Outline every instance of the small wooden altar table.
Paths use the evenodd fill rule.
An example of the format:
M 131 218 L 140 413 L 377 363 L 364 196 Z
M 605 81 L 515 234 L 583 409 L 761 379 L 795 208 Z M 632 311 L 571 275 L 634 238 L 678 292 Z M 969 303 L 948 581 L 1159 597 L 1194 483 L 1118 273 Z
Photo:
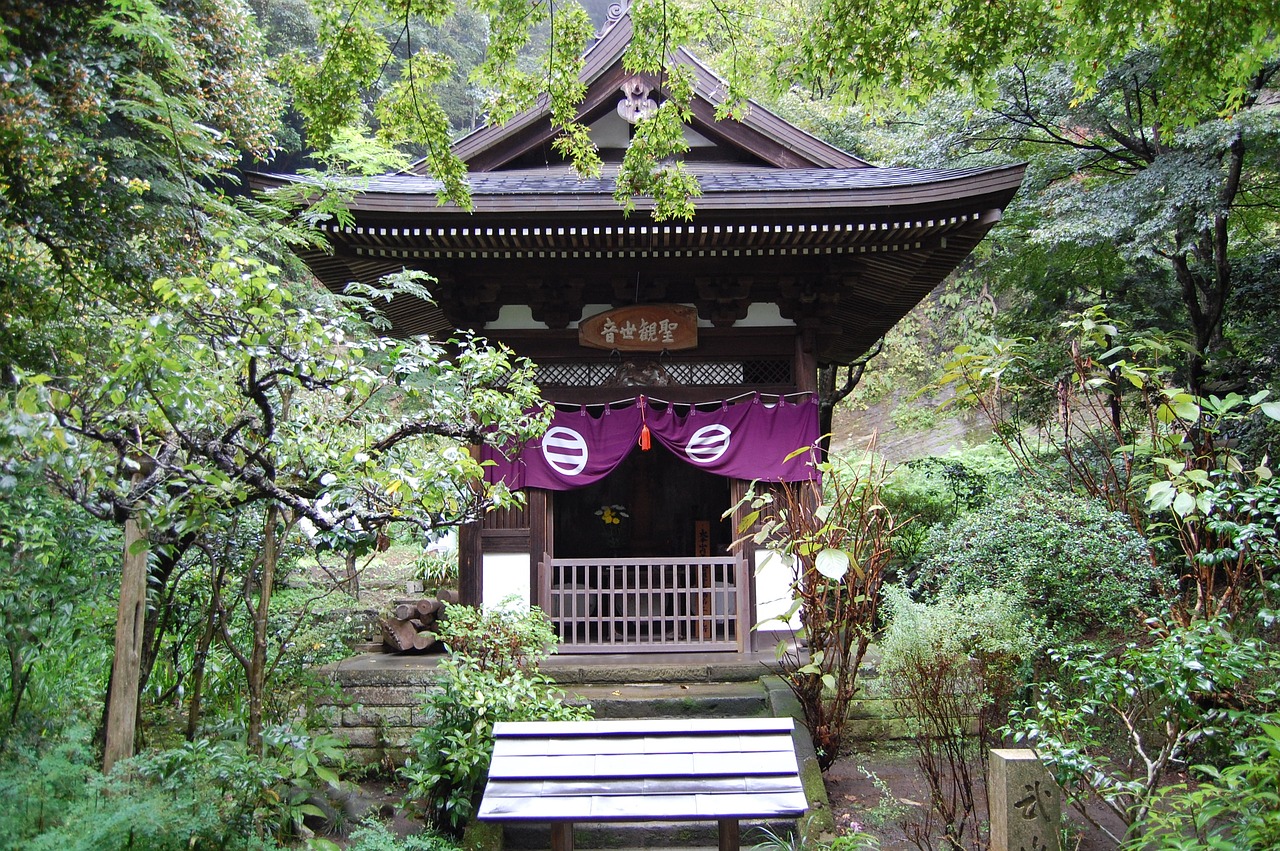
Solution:
M 790 718 L 729 718 L 725 719 L 663 719 L 573 722 L 505 722 L 494 725 L 495 750 L 478 818 L 487 821 L 552 823 L 552 851 L 573 851 L 573 822 L 718 821 L 720 851 L 738 851 L 740 819 L 799 818 L 807 808 L 792 738 L 793 722 Z

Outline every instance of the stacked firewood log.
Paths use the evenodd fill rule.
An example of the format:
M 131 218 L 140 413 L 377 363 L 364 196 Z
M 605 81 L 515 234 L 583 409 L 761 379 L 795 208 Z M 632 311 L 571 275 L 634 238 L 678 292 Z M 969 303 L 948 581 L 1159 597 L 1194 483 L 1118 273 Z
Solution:
M 437 624 L 444 616 L 446 606 L 451 602 L 456 602 L 456 596 L 443 591 L 438 598 L 395 600 L 390 614 L 381 618 L 380 623 L 384 644 L 392 650 L 402 652 L 420 652 L 430 650 L 438 644 Z

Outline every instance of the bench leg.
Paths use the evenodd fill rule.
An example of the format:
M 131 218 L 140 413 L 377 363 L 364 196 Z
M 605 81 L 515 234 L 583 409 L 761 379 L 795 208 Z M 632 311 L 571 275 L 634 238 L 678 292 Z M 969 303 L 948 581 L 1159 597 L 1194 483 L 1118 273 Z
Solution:
M 718 819 L 719 851 L 740 851 L 739 823 L 738 819 Z
M 573 834 L 573 823 L 569 822 L 555 822 L 551 824 L 551 847 L 552 851 L 573 851 L 574 847 Z

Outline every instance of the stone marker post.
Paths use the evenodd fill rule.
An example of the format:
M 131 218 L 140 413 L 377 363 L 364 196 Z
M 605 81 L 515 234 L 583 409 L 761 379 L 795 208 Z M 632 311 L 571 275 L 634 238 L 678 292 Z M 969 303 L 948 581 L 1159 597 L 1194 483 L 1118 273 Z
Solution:
M 1061 817 L 1061 797 L 1059 789 L 1049 772 L 1031 749 L 991 749 L 990 754 L 988 795 L 991 821 L 990 838 L 990 851 L 1060 851 L 1059 832 Z

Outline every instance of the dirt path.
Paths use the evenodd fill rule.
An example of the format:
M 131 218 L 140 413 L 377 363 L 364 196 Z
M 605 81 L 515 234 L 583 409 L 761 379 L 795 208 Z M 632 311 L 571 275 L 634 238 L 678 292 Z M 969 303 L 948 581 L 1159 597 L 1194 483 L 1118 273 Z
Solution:
M 877 837 L 883 851 L 915 850 L 919 847 L 908 839 L 911 824 L 919 825 L 927 819 L 929 798 L 927 787 L 915 763 L 915 754 L 908 742 L 900 742 L 873 749 L 863 747 L 838 759 L 825 776 L 831 808 L 838 828 L 842 832 L 860 830 Z M 1069 828 L 1071 841 L 1063 845 L 1066 851 L 1112 851 L 1118 846 L 1104 832 L 1087 824 L 1076 812 L 1066 812 L 1063 817 Z M 1122 828 L 1117 820 L 1107 814 L 1091 811 L 1092 815 L 1118 833 Z M 984 793 L 980 788 L 976 791 L 981 802 Z M 985 809 L 980 802 L 979 807 L 985 817 Z

